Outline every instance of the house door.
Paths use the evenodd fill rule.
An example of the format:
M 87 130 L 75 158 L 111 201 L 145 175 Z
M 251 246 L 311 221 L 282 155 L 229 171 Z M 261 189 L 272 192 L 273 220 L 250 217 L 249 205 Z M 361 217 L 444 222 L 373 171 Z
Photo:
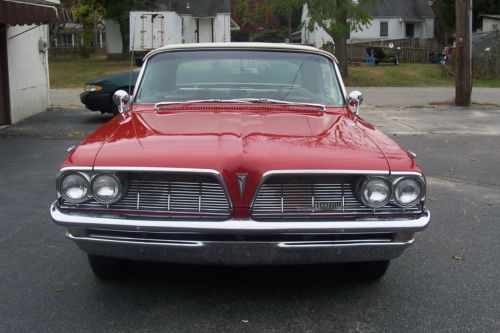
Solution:
M 211 18 L 198 18 L 197 20 L 198 38 L 197 42 L 202 43 L 208 43 L 213 42 L 214 32 L 213 19 Z
M 10 124 L 9 88 L 9 84 L 7 61 L 7 26 L 4 24 L 0 24 L 0 125 Z
M 406 26 L 406 37 L 409 38 L 413 38 L 414 36 L 414 24 L 412 23 L 407 23 Z

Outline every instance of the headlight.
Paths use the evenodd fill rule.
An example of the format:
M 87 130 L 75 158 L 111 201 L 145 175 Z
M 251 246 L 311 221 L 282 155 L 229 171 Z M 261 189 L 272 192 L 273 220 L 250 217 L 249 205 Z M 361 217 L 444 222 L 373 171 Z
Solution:
M 367 206 L 374 208 L 378 208 L 384 206 L 389 202 L 391 195 L 391 187 L 390 183 L 387 179 L 380 177 L 376 177 L 374 178 L 368 178 L 361 183 L 358 191 L 362 202 Z
M 88 92 L 95 91 L 99 91 L 103 89 L 103 87 L 99 85 L 85 85 L 85 91 Z
M 394 199 L 398 205 L 405 207 L 413 206 L 418 203 L 421 199 L 423 194 L 423 190 L 421 182 L 413 178 L 402 178 L 397 181 L 394 187 Z
M 60 179 L 59 185 L 59 189 L 60 193 L 65 200 L 72 203 L 80 203 L 88 199 L 89 187 L 89 183 L 86 177 L 79 173 L 73 172 L 65 175 Z
M 108 174 L 100 174 L 95 177 L 92 181 L 92 193 L 95 199 L 100 202 L 104 204 L 111 204 L 121 199 L 123 192 L 123 188 L 122 184 L 118 178 L 114 175 Z

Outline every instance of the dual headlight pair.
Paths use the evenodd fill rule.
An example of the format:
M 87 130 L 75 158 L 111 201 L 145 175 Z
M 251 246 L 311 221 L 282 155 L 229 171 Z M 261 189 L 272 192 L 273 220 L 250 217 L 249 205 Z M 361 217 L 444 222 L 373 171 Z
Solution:
M 76 204 L 85 202 L 92 197 L 99 202 L 103 204 L 111 204 L 121 199 L 124 194 L 124 188 L 123 183 L 117 175 L 108 173 L 95 174 L 91 176 L 84 173 L 76 172 L 69 172 L 60 176 L 58 182 L 58 190 L 61 196 L 68 202 Z
M 385 206 L 392 198 L 399 207 L 411 207 L 416 205 L 424 198 L 425 192 L 425 182 L 422 178 L 416 177 L 400 177 L 393 179 L 386 177 L 367 177 L 361 180 L 358 184 L 357 192 L 360 199 L 367 207 L 378 208 Z

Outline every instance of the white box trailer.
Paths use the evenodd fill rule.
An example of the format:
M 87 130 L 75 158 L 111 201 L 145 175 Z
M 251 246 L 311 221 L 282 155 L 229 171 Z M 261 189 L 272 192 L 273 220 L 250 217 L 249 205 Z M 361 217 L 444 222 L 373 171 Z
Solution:
M 149 51 L 166 45 L 182 43 L 182 18 L 175 12 L 164 11 L 160 12 L 132 11 L 130 14 L 130 51 L 134 53 L 134 58 L 141 58 Z

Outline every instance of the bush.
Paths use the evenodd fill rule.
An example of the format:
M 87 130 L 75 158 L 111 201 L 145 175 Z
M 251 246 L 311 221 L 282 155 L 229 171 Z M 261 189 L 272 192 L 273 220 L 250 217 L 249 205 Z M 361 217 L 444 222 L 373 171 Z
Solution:
M 286 33 L 281 30 L 276 29 L 272 30 L 263 30 L 253 34 L 250 39 L 254 42 L 261 42 L 280 43 L 285 42 L 286 37 Z

